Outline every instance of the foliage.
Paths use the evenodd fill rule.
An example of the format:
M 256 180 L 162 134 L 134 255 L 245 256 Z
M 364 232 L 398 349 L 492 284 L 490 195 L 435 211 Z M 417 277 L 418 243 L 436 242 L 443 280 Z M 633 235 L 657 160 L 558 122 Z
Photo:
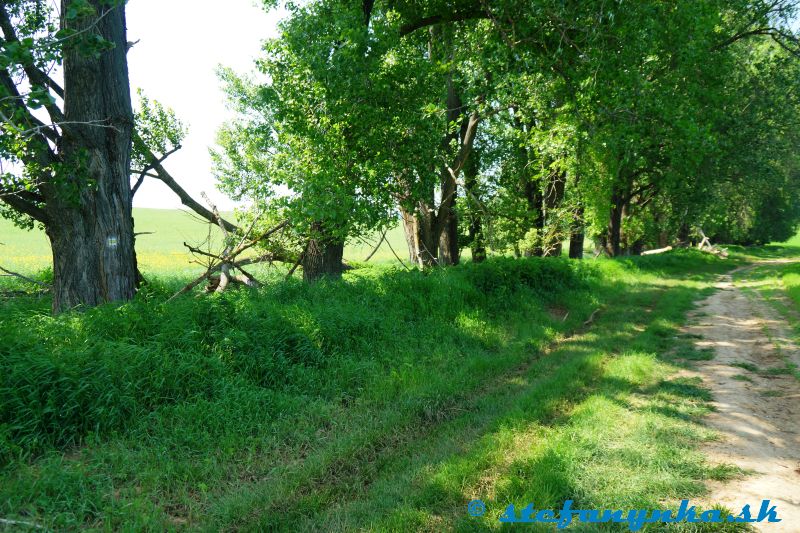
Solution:
M 438 1 L 348 4 L 322 0 L 291 8 L 278 37 L 267 44 L 258 83 L 225 71 L 228 91 L 243 117 L 221 131 L 217 171 L 227 191 L 260 199 L 258 203 L 286 209 L 301 225 L 324 220 L 344 235 L 359 236 L 391 220 L 397 207 L 415 210 L 421 205 L 437 215 L 435 198 L 446 190 L 444 177 L 458 150 L 458 132 L 469 113 L 479 112 L 481 124 L 474 152 L 481 153 L 476 184 L 458 183 L 460 221 L 481 220 L 486 241 L 496 252 L 541 253 L 577 228 L 604 244 L 619 239 L 621 251 L 633 252 L 685 238 L 700 228 L 717 241 L 758 242 L 787 238 L 799 221 L 794 132 L 800 111 L 795 90 L 800 49 L 792 20 L 795 2 L 643 2 L 610 5 L 601 1 L 571 3 L 544 1 L 531 5 L 513 0 L 470 6 L 454 13 Z M 566 191 L 553 190 L 554 177 L 566 176 Z M 614 216 L 621 219 L 615 230 L 608 229 Z M 470 244 L 462 229 L 460 247 Z
M 276 529 L 301 520 L 310 529 L 328 529 L 335 519 L 327 513 L 342 503 L 352 509 L 346 518 L 357 529 L 378 520 L 388 520 L 387 529 L 416 529 L 421 512 L 441 513 L 447 523 L 461 521 L 464 495 L 448 488 L 465 480 L 471 488 L 484 475 L 519 481 L 507 484 L 497 498 L 523 498 L 513 487 L 545 491 L 556 500 L 573 484 L 583 487 L 581 503 L 643 501 L 688 494 L 707 473 L 692 449 L 703 433 L 691 418 L 705 412 L 693 384 L 662 383 L 674 369 L 656 357 L 674 337 L 674 326 L 704 283 L 683 279 L 686 272 L 709 281 L 727 265 L 704 254 L 581 263 L 547 259 L 495 260 L 427 273 L 372 268 L 352 271 L 342 283 L 276 283 L 258 290 L 161 303 L 181 280 L 155 280 L 131 302 L 121 307 L 105 306 L 77 315 L 47 316 L 47 301 L 23 298 L 0 300 L 0 429 L 4 465 L 0 471 L 0 510 L 4 517 L 23 519 L 57 529 L 89 527 L 168 529 L 176 524 L 188 527 Z M 604 489 L 570 467 L 540 469 L 504 460 L 517 452 L 548 455 L 546 443 L 557 445 L 570 465 L 586 464 L 603 471 Z M 632 484 L 624 478 L 634 472 L 614 449 L 633 453 L 658 454 L 671 473 L 667 484 L 661 470 Z M 554 345 L 563 334 L 578 331 L 597 308 L 604 310 L 593 319 L 600 330 Z M 610 408 L 632 433 L 601 431 Z M 650 402 L 641 409 L 624 408 L 633 397 Z M 545 448 L 512 445 L 519 439 L 542 443 Z M 665 402 L 682 413 L 675 417 L 662 415 Z M 527 472 L 553 472 L 531 478 Z M 591 451 L 593 461 L 578 459 Z
M 152 161 L 151 154 L 157 154 L 166 155 L 180 148 L 183 140 L 188 132 L 187 126 L 177 117 L 172 109 L 165 106 L 159 102 L 148 98 L 141 89 L 137 89 L 138 100 L 139 104 L 134 114 L 135 130 L 138 134 L 133 138 L 132 163 L 132 169 L 145 169 Z
M 223 69 L 221 75 L 239 118 L 219 132 L 220 149 L 213 153 L 223 188 L 235 197 L 255 200 L 258 209 L 274 209 L 289 217 L 303 234 L 316 222 L 324 221 L 329 232 L 343 238 L 351 234 L 363 234 L 391 223 L 396 197 L 403 183 L 400 179 L 404 174 L 425 174 L 433 157 L 430 149 L 418 149 L 433 137 L 438 138 L 437 123 L 420 111 L 431 88 L 431 67 L 417 56 L 418 46 L 415 42 L 389 48 L 384 40 L 393 32 L 392 16 L 373 17 L 371 27 L 364 26 L 362 10 L 336 2 L 327 2 L 292 8 L 291 16 L 281 24 L 281 37 L 265 43 L 265 56 L 258 62 L 260 76 L 268 81 L 264 84 Z

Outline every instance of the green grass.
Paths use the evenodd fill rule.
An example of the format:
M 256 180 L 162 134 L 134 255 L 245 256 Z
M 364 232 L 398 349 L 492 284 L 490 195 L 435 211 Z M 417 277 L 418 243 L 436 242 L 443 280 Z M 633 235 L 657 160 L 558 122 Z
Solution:
M 733 363 L 729 366 L 732 366 L 740 368 L 747 370 L 751 372 L 756 372 L 760 369 L 754 364 L 746 362 L 735 362 L 737 363 Z
M 50 318 L 47 298 L 13 298 L 0 301 L 0 517 L 29 521 L 56 529 L 337 531 L 496 530 L 498 513 L 508 502 L 555 506 L 570 498 L 583 508 L 657 508 L 703 493 L 703 480 L 736 476 L 735 470 L 706 467 L 696 446 L 714 436 L 699 423 L 711 399 L 697 381 L 674 377 L 692 340 L 677 335 L 685 313 L 731 263 L 691 251 L 637 259 L 573 262 L 557 259 L 502 259 L 421 274 L 381 265 L 353 270 L 342 283 L 274 283 L 257 290 L 162 302 L 185 278 L 158 277 L 132 303 Z M 486 500 L 490 513 L 483 519 L 467 517 L 465 504 L 475 496 Z
M 188 275 L 202 271 L 201 267 L 190 263 L 192 257 L 182 243 L 197 245 L 207 241 L 210 229 L 212 242 L 221 243 L 220 231 L 188 212 L 177 210 L 134 208 L 135 231 L 142 234 L 137 237 L 137 257 L 141 270 L 147 275 L 169 276 Z M 10 221 L 0 218 L 0 266 L 25 274 L 32 274 L 50 266 L 52 258 L 47 238 L 41 229 L 29 231 L 16 228 Z M 402 227 L 398 226 L 387 232 L 387 237 L 370 261 L 371 264 L 399 264 L 391 248 L 407 263 L 407 248 Z M 372 251 L 380 238 L 380 234 L 361 239 L 352 239 L 345 248 L 345 260 L 353 262 L 363 262 Z M 232 217 L 233 213 L 224 213 L 225 216 Z M 465 258 L 470 257 L 467 250 Z
M 752 298 L 760 298 L 767 302 L 774 310 L 791 328 L 792 340 L 795 345 L 800 345 L 800 258 L 800 247 L 794 246 L 800 242 L 800 237 L 796 237 L 786 243 L 748 250 L 748 254 L 751 259 L 782 259 L 791 261 L 764 263 L 737 275 L 735 279 L 745 294 Z M 779 367 L 762 370 L 762 374 L 773 375 L 793 375 L 800 381 L 800 368 L 786 351 L 782 341 L 774 337 L 771 331 L 765 327 L 765 334 L 775 346 L 778 354 L 784 363 Z

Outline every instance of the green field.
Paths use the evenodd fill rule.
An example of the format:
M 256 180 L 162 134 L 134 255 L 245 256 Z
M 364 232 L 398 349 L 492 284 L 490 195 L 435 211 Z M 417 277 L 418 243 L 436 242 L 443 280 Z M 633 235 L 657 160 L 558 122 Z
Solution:
M 209 238 L 209 230 L 213 239 L 220 240 L 220 231 L 191 214 L 180 210 L 170 210 L 134 208 L 135 232 L 144 234 L 137 236 L 137 257 L 140 267 L 145 274 L 167 275 L 171 276 L 182 273 L 188 274 L 199 271 L 200 267 L 190 264 L 192 257 L 184 246 L 184 241 L 195 246 Z M 8 220 L 0 218 L 0 266 L 19 272 L 31 274 L 50 266 L 52 260 L 48 240 L 40 229 L 29 231 L 17 228 Z M 379 235 L 367 239 L 349 242 L 345 250 L 345 261 L 362 261 L 369 255 L 378 239 Z M 407 249 L 402 228 L 398 226 L 387 232 L 387 239 L 396 252 L 403 260 L 407 261 Z M 384 243 L 370 261 L 377 263 L 398 262 L 388 244 Z M 227 212 L 225 216 L 233 215 Z

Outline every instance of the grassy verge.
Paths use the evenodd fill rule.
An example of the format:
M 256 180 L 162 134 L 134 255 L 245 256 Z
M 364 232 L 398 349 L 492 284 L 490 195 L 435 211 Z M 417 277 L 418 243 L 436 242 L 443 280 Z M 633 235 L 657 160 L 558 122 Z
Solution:
M 569 498 L 579 507 L 650 508 L 702 493 L 702 480 L 732 475 L 724 469 L 708 470 L 694 448 L 711 435 L 697 421 L 708 410 L 706 393 L 693 381 L 674 377 L 678 368 L 696 356 L 677 334 L 685 313 L 729 264 L 694 252 L 618 261 L 498 260 L 427 274 L 377 268 L 355 270 L 344 283 L 276 284 L 257 291 L 161 303 L 179 280 L 156 282 L 132 304 L 54 318 L 48 317 L 46 300 L 12 298 L 0 304 L 0 516 L 58 529 L 369 530 L 479 530 L 496 528 L 500 509 L 510 502 L 556 507 Z M 483 519 L 467 517 L 465 503 L 476 496 L 487 502 L 489 511 Z

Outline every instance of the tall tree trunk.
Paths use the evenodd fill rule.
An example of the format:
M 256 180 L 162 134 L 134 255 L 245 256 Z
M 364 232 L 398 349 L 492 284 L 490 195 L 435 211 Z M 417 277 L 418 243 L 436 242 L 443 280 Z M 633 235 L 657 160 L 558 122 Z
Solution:
M 584 207 L 581 203 L 575 211 L 575 217 L 571 225 L 570 236 L 569 257 L 573 259 L 582 259 L 584 254 L 585 233 L 584 224 Z
M 455 208 L 458 191 L 458 186 L 450 168 L 449 161 L 440 169 L 442 197 L 437 218 L 438 222 L 434 227 L 439 236 L 434 236 L 439 239 L 439 264 L 443 266 L 459 264 L 458 229 L 458 220 L 455 212 Z M 453 72 L 452 68 L 447 71 L 446 79 L 447 97 L 447 116 L 448 126 L 461 118 L 463 103 L 453 81 Z M 453 143 L 463 144 L 463 135 L 457 130 L 444 135 L 442 144 L 444 151 L 448 151 Z M 452 61 L 454 44 L 451 30 L 447 29 L 444 33 L 444 43 L 447 49 L 446 54 Z M 462 132 L 466 126 L 462 124 Z
M 103 0 L 91 0 L 99 15 L 69 22 L 70 29 L 96 34 L 114 44 L 114 48 L 95 54 L 85 54 L 77 48 L 67 48 L 64 53 L 64 110 L 65 122 L 62 151 L 70 170 L 65 173 L 63 186 L 49 185 L 44 189 L 48 217 L 51 221 L 46 229 L 52 245 L 54 268 L 53 311 L 59 312 L 79 306 L 92 306 L 108 302 L 129 300 L 134 296 L 137 282 L 129 176 L 133 120 L 126 55 L 127 44 L 124 2 L 115 3 L 112 8 Z M 62 0 L 61 11 L 65 14 L 74 0 Z M 68 23 L 63 18 L 62 27 Z
M 424 269 L 438 264 L 438 250 L 439 240 L 438 236 L 434 236 L 432 216 L 426 206 L 420 205 L 418 214 L 401 207 L 401 212 L 404 230 L 409 252 L 409 258 L 412 263 Z
M 679 242 L 684 243 L 690 243 L 690 230 L 689 225 L 684 222 L 679 228 L 677 237 Z
M 482 216 L 480 202 L 480 193 L 478 189 L 478 176 L 480 165 L 477 153 L 473 152 L 464 169 L 464 183 L 466 195 L 466 203 L 468 207 L 468 211 L 467 215 L 470 221 L 468 228 L 472 259 L 475 262 L 482 262 L 487 258 L 486 241 L 482 225 Z
M 415 211 L 400 207 L 411 261 L 423 268 L 434 264 L 445 265 L 457 263 L 459 253 L 458 238 L 458 221 L 455 211 L 457 192 L 457 178 L 469 160 L 473 145 L 481 118 L 477 111 L 473 111 L 470 115 L 463 118 L 460 133 L 448 133 L 443 140 L 443 147 L 449 147 L 452 141 L 458 141 L 458 150 L 452 162 L 441 165 L 440 174 L 441 201 L 437 210 L 434 206 L 434 195 L 431 189 L 426 198 L 418 203 Z M 457 94 L 452 87 L 452 80 L 448 79 L 449 123 L 453 122 L 461 116 L 462 107 Z M 445 245 L 444 253 L 439 253 L 440 245 Z M 447 237 L 442 237 L 446 231 Z
M 544 201 L 544 207 L 547 219 L 547 225 L 551 228 L 555 227 L 552 232 L 548 235 L 543 244 L 543 255 L 546 256 L 558 257 L 562 255 L 563 241 L 563 237 L 560 230 L 557 210 L 561 205 L 564 197 L 566 184 L 566 171 L 559 170 L 551 173 Z
M 458 238 L 458 218 L 456 212 L 452 208 L 439 239 L 439 264 L 444 265 L 457 265 L 460 261 L 460 252 Z
M 526 221 L 531 225 L 524 230 L 533 229 L 537 230 L 537 237 L 541 238 L 545 224 L 544 203 L 544 196 L 538 181 L 534 181 L 525 173 L 531 162 L 531 157 L 527 147 L 519 146 L 516 152 L 519 167 L 521 171 L 520 179 L 522 191 L 526 202 L 527 212 Z M 540 240 L 535 246 L 523 248 L 522 253 L 525 257 L 544 255 Z M 514 124 L 521 134 L 527 135 L 526 127 L 521 118 L 519 113 L 515 108 L 514 113 Z
M 532 228 L 536 230 L 539 238 L 541 239 L 545 226 L 544 203 L 544 196 L 538 183 L 527 179 L 524 185 L 524 190 L 527 206 L 528 213 L 533 222 Z M 543 256 L 543 249 L 540 241 L 536 246 L 524 250 L 523 255 L 527 257 L 534 256 Z
M 623 194 L 616 186 L 612 194 L 611 203 L 612 203 L 607 235 L 606 246 L 607 251 L 610 256 L 616 257 L 621 255 L 621 233 L 622 217 L 625 203 Z
M 304 281 L 315 281 L 325 277 L 337 279 L 341 278 L 343 270 L 343 260 L 344 239 L 330 234 L 321 223 L 316 223 L 312 226 L 311 237 L 302 258 L 303 276 Z

